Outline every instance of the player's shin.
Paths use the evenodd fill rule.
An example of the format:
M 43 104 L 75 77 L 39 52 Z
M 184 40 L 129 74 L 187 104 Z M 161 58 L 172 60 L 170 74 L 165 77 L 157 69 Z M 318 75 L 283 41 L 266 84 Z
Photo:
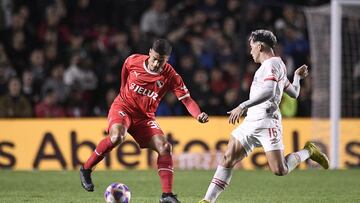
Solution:
M 204 199 L 212 203 L 215 202 L 218 197 L 223 190 L 227 187 L 230 182 L 232 174 L 232 168 L 226 168 L 222 166 L 218 165 L 217 169 L 209 186 Z
M 291 153 L 286 156 L 285 158 L 287 167 L 288 167 L 288 173 L 289 173 L 295 168 L 302 162 L 309 158 L 309 152 L 306 150 L 299 150 L 301 151 Z
M 111 151 L 115 146 L 111 141 L 110 136 L 105 137 L 102 141 L 100 141 L 96 148 L 84 165 L 84 169 L 91 169 L 95 166 L 103 159 L 106 154 L 107 153 Z
M 160 180 L 162 187 L 162 192 L 165 193 L 172 193 L 173 179 L 173 163 L 172 156 L 169 154 L 165 154 L 167 155 L 159 155 L 157 162 L 158 168 L 158 172 L 160 179 Z

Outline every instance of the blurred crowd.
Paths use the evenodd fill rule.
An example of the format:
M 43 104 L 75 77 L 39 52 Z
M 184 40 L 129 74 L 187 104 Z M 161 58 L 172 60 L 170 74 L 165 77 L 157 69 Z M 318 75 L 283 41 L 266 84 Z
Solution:
M 192 96 L 199 104 L 203 110 L 211 115 L 225 115 L 227 111 L 247 99 L 253 75 L 259 65 L 254 63 L 249 53 L 248 34 L 255 29 L 270 29 L 276 34 L 279 43 L 276 47 L 275 53 L 282 57 L 288 67 L 288 76 L 291 82 L 294 70 L 304 63 L 310 64 L 309 46 L 305 18 L 301 8 L 297 3 L 309 6 L 327 2 L 319 0 L 299 1 L 275 1 L 257 0 L 253 1 L 239 0 L 191 0 L 173 1 L 167 0 L 49 0 L 1 0 L 0 10 L 0 117 L 81 117 L 106 116 L 108 109 L 119 90 L 121 67 L 127 56 L 134 53 L 147 54 L 153 40 L 160 37 L 166 38 L 173 44 L 173 52 L 169 61 L 183 78 Z M 311 116 L 311 79 L 307 78 L 303 82 L 299 100 L 295 101 L 285 97 L 281 107 L 285 116 Z M 157 116 L 188 115 L 187 111 L 173 94 L 167 94 L 157 110 Z

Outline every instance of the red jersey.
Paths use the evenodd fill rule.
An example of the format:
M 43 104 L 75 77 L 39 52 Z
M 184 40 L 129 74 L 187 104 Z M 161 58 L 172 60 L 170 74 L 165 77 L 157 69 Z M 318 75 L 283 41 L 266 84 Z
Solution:
M 145 115 L 153 116 L 161 100 L 168 91 L 170 90 L 176 95 L 179 100 L 190 96 L 189 92 L 184 83 L 180 75 L 179 76 L 170 64 L 166 63 L 161 71 L 157 73 L 150 71 L 145 64 L 145 60 L 150 57 L 147 55 L 135 54 L 128 57 L 125 61 L 122 68 L 120 92 L 115 101 L 123 102 L 127 103 L 125 107 Z

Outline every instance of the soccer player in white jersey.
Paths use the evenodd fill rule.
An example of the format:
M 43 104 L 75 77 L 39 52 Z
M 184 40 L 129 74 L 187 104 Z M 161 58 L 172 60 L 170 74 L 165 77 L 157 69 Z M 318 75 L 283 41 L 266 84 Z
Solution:
M 294 76 L 292 84 L 286 77 L 286 68 L 281 58 L 275 56 L 273 49 L 277 42 L 276 38 L 272 32 L 267 30 L 256 30 L 250 34 L 249 41 L 251 50 L 251 54 L 255 63 L 261 63 L 261 65 L 255 74 L 251 86 L 249 99 L 238 106 L 229 112 L 229 123 L 234 124 L 239 121 L 240 116 L 247 114 L 244 120 L 231 134 L 227 149 L 218 166 L 204 198 L 198 203 L 213 203 L 230 182 L 232 173 L 232 168 L 245 157 L 256 147 L 263 147 L 271 170 L 275 175 L 282 176 L 287 175 L 302 162 L 309 158 L 318 163 L 326 170 L 329 166 L 329 161 L 325 154 L 320 151 L 313 143 L 307 142 L 302 150 L 284 156 L 284 147 L 282 139 L 282 133 L 281 116 L 279 106 L 283 92 L 284 91 L 293 98 L 297 98 L 300 91 L 300 80 L 308 75 L 308 67 L 304 64 L 296 70 Z

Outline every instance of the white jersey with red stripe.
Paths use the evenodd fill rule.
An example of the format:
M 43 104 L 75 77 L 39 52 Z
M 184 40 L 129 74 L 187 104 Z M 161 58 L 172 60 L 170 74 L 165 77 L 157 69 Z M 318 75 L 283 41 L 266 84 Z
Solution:
M 264 86 L 265 81 L 272 80 L 276 82 L 276 90 L 274 96 L 268 100 L 264 102 L 249 108 L 247 112 L 246 120 L 251 121 L 260 120 L 266 118 L 270 118 L 281 119 L 281 114 L 279 109 L 279 105 L 282 97 L 283 91 L 285 86 L 290 84 L 286 76 L 286 67 L 284 63 L 280 57 L 273 57 L 264 61 L 260 67 L 256 72 L 253 79 L 250 90 L 250 100 L 263 92 Z

